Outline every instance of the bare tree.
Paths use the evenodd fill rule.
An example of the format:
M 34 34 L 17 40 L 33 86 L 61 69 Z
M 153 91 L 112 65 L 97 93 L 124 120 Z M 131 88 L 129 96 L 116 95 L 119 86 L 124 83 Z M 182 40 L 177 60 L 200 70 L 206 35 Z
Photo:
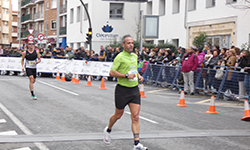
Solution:
M 135 23 L 135 27 L 133 27 L 134 32 L 135 30 L 136 36 L 136 41 L 139 41 L 140 34 L 141 28 L 141 22 L 140 24 L 139 19 L 138 16 L 137 18 L 135 14 L 134 17 L 133 16 Z
M 246 9 L 250 9 L 250 0 L 241 0 L 240 2 L 236 3 L 229 3 L 228 0 L 226 0 L 226 3 L 230 5 L 232 7 L 236 9 L 240 9 L 245 10 Z

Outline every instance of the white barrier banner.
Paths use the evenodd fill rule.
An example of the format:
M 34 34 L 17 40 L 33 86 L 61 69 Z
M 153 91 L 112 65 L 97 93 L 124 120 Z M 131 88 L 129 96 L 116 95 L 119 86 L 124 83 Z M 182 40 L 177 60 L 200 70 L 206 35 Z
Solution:
M 90 61 L 86 62 L 85 60 L 78 60 L 58 59 L 47 59 L 41 58 L 41 62 L 37 65 L 37 72 L 48 73 L 54 73 L 58 71 L 61 73 L 64 72 L 70 72 L 80 74 L 90 75 L 94 75 L 99 76 L 97 75 L 105 76 L 109 76 L 109 72 L 111 68 L 112 64 L 112 62 L 106 62 Z M 21 66 L 21 58 L 9 57 L 0 57 L 0 70 L 15 71 L 21 71 L 22 67 Z

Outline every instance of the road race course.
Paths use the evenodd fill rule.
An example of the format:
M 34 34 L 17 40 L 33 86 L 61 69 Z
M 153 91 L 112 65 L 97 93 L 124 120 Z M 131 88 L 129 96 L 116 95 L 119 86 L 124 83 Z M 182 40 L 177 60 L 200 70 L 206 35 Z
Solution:
M 93 87 L 86 87 L 87 80 L 80 80 L 80 86 L 69 82 L 63 82 L 57 81 L 53 78 L 37 78 L 35 85 L 35 93 L 38 99 L 37 101 L 31 100 L 28 85 L 28 77 L 6 76 L 0 76 L 0 89 L 1 93 L 0 104 L 0 149 L 3 150 L 75 150 L 132 150 L 133 144 L 130 115 L 128 107 L 127 107 L 123 116 L 115 125 L 111 132 L 112 140 L 110 145 L 106 146 L 102 140 L 102 134 L 104 127 L 108 125 L 109 118 L 114 112 L 114 90 L 116 83 L 108 81 L 104 82 L 107 90 L 99 90 L 101 81 L 92 81 Z M 224 149 L 231 150 L 239 150 L 250 149 L 250 122 L 245 122 L 240 120 L 244 115 L 244 102 L 218 100 L 215 102 L 217 115 L 206 114 L 210 101 L 210 97 L 201 95 L 185 96 L 185 100 L 188 107 L 177 107 L 180 95 L 176 92 L 165 88 L 155 87 L 148 85 L 144 86 L 146 98 L 142 98 L 142 103 L 140 115 L 141 133 L 141 143 L 146 146 L 151 150 L 181 150 L 185 149 L 196 150 Z

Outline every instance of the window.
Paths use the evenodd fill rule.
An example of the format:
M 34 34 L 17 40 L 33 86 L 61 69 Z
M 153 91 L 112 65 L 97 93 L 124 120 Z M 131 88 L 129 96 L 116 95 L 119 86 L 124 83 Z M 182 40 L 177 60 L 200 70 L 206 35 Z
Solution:
M 73 7 L 70 11 L 70 23 L 73 23 L 74 21 L 74 12 Z
M 196 0 L 188 0 L 188 11 L 196 10 Z
M 124 4 L 122 3 L 110 3 L 110 18 L 113 19 L 119 18 L 123 18 L 123 10 Z
M 56 20 L 51 20 L 51 30 L 52 30 L 56 29 Z
M 215 0 L 206 0 L 206 8 L 213 7 L 215 6 Z
M 74 45 L 74 43 L 70 43 L 70 47 L 73 49 L 75 48 L 73 47 Z
M 158 40 L 158 45 L 160 45 L 164 44 L 164 40 Z
M 77 8 L 77 22 L 80 22 L 81 14 L 81 10 L 79 5 Z
M 85 20 L 89 19 L 87 18 L 87 14 L 85 10 L 84 13 L 84 20 Z M 88 9 L 88 4 L 85 4 L 87 11 Z
M 148 2 L 147 3 L 147 14 L 150 14 L 148 15 L 152 14 L 152 1 Z
M 38 29 L 41 33 L 42 31 L 43 33 L 44 25 L 43 23 L 39 23 L 38 28 Z
M 172 39 L 172 44 L 176 46 L 177 47 L 179 47 L 179 39 Z
M 78 43 L 77 44 L 77 48 L 80 48 L 81 44 L 80 42 Z
M 236 3 L 238 1 L 236 0 L 226 0 L 226 4 Z
M 51 0 L 51 9 L 57 8 L 57 0 Z
M 178 13 L 179 13 L 180 5 L 180 0 L 173 0 L 173 14 Z
M 165 1 L 167 0 L 160 0 L 159 5 L 159 15 L 165 15 Z

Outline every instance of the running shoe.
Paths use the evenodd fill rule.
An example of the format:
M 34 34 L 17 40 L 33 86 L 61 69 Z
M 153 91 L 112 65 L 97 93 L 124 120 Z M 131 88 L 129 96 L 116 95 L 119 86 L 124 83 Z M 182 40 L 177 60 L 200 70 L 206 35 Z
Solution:
M 111 140 L 110 134 L 111 133 L 107 132 L 108 126 L 104 128 L 104 135 L 103 140 L 106 144 L 110 144 Z
M 143 146 L 143 145 L 139 143 L 135 146 L 134 144 L 134 149 L 132 150 L 148 150 L 148 148 Z
M 32 101 L 33 100 L 37 100 L 37 97 L 35 96 L 31 96 Z

